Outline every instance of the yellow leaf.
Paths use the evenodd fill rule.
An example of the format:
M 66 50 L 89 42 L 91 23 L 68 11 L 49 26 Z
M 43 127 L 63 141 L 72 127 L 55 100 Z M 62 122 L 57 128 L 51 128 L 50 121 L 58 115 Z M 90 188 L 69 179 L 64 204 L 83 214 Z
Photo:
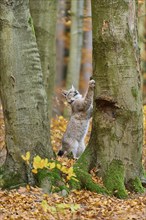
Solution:
M 72 174 L 73 172 L 73 167 L 70 167 L 68 170 L 68 174 Z
M 27 154 L 24 156 L 25 155 L 21 155 L 21 156 L 24 161 L 26 161 L 27 164 L 29 164 L 30 156 L 30 152 L 29 151 L 25 153 Z
M 45 212 L 47 212 L 47 211 L 49 208 L 49 206 L 46 200 L 43 200 L 41 204 L 42 207 Z
M 78 210 L 79 208 L 80 210 L 80 204 L 71 204 L 70 207 L 71 211 L 74 212 Z
M 78 204 L 71 204 L 59 203 L 61 204 L 57 204 L 56 207 L 59 211 L 65 211 L 65 209 L 71 209 L 72 212 L 74 212 L 78 210 L 79 208 L 80 210 L 80 205 Z
M 37 155 L 38 156 L 34 157 L 34 161 L 36 162 L 40 162 L 41 161 L 41 157 Z
M 48 163 L 49 168 L 51 169 L 55 168 L 56 165 L 55 162 L 50 163 L 52 162 Z
M 145 112 L 146 110 L 146 106 L 145 104 L 143 108 L 144 110 Z
M 71 176 L 69 174 L 66 178 L 68 179 L 66 180 L 70 180 L 71 178 Z
M 64 166 L 62 166 L 60 170 L 64 173 L 67 174 L 68 174 L 68 169 Z
M 70 167 L 68 170 L 68 172 L 67 175 L 68 173 L 67 180 L 70 180 L 73 176 L 75 179 L 76 176 L 73 170 L 73 167 Z
M 32 169 L 32 171 L 35 175 L 37 173 L 37 169 Z
M 45 161 L 46 160 L 42 159 L 39 164 L 39 168 L 42 169 L 45 167 Z
M 60 171 L 61 167 L 61 164 L 57 164 L 56 166 Z
M 30 152 L 28 152 L 30 151 L 26 152 L 26 159 L 29 160 L 30 158 Z
M 27 183 L 26 188 L 29 192 L 31 188 L 30 189 L 30 185 L 29 186 Z
M 44 166 L 47 167 L 48 165 L 48 159 L 46 159 L 48 158 L 44 159 Z
M 33 168 L 36 169 L 40 168 L 41 164 L 40 164 L 42 159 L 38 156 L 36 156 L 35 158 L 34 156 L 33 163 Z
M 61 120 L 64 119 L 63 116 L 59 116 L 60 121 Z
M 72 177 L 73 180 L 77 182 L 79 182 L 79 180 L 74 177 Z

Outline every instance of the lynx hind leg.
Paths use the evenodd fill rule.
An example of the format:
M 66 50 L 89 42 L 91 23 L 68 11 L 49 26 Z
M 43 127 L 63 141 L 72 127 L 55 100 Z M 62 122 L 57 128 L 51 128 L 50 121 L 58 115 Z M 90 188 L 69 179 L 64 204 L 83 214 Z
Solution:
M 79 142 L 75 140 L 74 139 L 71 151 L 73 154 L 74 159 L 77 159 L 78 157 L 77 153 L 78 155 L 78 150 Z
M 62 148 L 58 153 L 59 157 L 60 156 L 64 155 L 67 156 L 72 152 L 73 156 L 73 158 L 77 158 L 77 152 L 79 143 L 75 140 L 69 139 L 68 139 L 62 142 Z
M 85 145 L 83 141 L 82 140 L 79 144 L 77 152 L 77 158 L 79 158 L 84 151 L 85 149 Z

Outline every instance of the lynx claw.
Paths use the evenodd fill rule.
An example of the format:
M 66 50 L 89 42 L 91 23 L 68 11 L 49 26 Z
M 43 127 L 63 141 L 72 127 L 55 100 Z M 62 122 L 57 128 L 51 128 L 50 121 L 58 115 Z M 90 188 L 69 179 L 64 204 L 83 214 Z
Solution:
M 89 86 L 90 88 L 94 88 L 95 86 L 95 81 L 93 79 L 89 81 Z

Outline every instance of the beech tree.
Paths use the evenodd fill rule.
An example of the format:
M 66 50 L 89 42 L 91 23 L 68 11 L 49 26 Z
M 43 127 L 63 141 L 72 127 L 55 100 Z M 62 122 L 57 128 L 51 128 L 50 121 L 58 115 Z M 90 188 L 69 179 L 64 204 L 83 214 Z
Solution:
M 82 47 L 83 41 L 83 16 L 84 0 L 79 0 L 81 1 L 76 0 L 72 0 L 71 3 L 71 32 L 70 49 L 69 60 L 67 76 L 67 89 L 70 89 L 73 84 L 75 88 L 78 89 L 79 85 L 80 72 L 81 64 Z
M 75 170 L 83 185 L 84 185 L 89 189 L 95 191 L 101 191 L 95 184 L 91 183 L 91 179 L 87 181 L 87 174 L 85 174 L 95 166 L 97 170 L 97 174 L 103 178 L 104 185 L 108 191 L 119 197 L 126 197 L 127 194 L 125 186 L 136 192 L 143 192 L 143 188 L 141 182 L 143 178 L 142 155 L 143 137 L 142 85 L 141 74 L 140 68 L 137 30 L 137 8 L 135 0 L 123 0 L 117 1 L 107 0 L 103 1 L 97 0 L 92 0 L 93 44 L 93 78 L 96 82 L 94 98 L 93 123 L 90 141 L 86 149 L 75 165 Z
M 85 0 L 84 3 L 84 8 L 85 6 L 84 13 L 84 21 L 83 28 L 84 26 L 83 41 L 83 51 L 84 51 L 82 55 L 81 73 L 80 79 L 82 83 L 80 87 L 81 90 L 83 94 L 85 94 L 87 86 L 88 86 L 89 79 L 92 74 L 92 25 L 91 8 L 91 1 L 89 0 Z
M 48 110 L 47 97 L 44 85 L 39 53 L 38 51 L 31 18 L 29 11 L 29 0 L 13 0 L 15 1 L 0 0 L 0 25 L 1 29 L 0 42 L 0 55 L 1 59 L 0 66 L 1 71 L 0 76 L 0 92 L 3 108 L 6 133 L 6 139 L 7 155 L 5 163 L 1 170 L 2 178 L 2 183 L 3 187 L 14 186 L 25 183 L 34 184 L 34 179 L 30 167 L 25 165 L 24 161 L 22 160 L 21 155 L 29 151 L 32 159 L 36 155 L 49 158 L 53 157 L 53 152 L 50 145 L 48 127 Z
M 56 74 L 56 32 L 57 12 L 57 0 L 45 0 L 37 1 L 37 5 L 35 0 L 30 0 L 30 10 L 32 17 L 35 33 L 40 56 L 43 75 L 43 78 L 48 99 L 48 103 L 49 109 L 48 107 L 49 119 L 50 119 L 52 115 L 52 99 L 54 91 L 55 78 Z

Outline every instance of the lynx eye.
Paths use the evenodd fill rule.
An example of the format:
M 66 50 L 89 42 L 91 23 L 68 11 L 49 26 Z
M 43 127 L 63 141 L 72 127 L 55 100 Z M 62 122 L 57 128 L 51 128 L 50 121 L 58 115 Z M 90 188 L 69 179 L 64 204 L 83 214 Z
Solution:
M 73 91 L 69 91 L 67 95 L 68 96 L 70 96 L 72 92 Z
M 78 95 L 78 91 L 75 91 L 74 94 L 74 96 Z

